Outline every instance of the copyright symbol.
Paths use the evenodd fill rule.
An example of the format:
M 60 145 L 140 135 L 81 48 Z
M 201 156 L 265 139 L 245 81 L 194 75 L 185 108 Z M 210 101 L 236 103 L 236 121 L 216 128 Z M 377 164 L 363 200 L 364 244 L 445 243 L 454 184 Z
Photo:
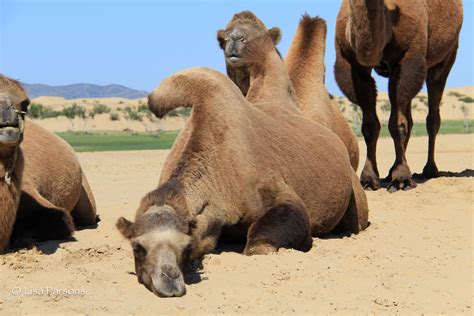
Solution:
M 22 291 L 23 290 L 19 287 L 15 287 L 17 288 L 13 288 L 11 291 L 12 295 L 17 296 L 21 295 Z

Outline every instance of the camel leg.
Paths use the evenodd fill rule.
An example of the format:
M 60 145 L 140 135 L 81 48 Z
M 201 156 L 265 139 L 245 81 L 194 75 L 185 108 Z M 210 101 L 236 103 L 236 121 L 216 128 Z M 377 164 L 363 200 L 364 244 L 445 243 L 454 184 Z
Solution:
M 83 173 L 82 180 L 82 184 L 81 193 L 78 201 L 71 214 L 74 220 L 76 227 L 86 227 L 95 226 L 99 220 L 96 211 L 96 207 L 95 200 L 88 182 L 84 174 Z
M 377 167 L 376 156 L 376 148 L 380 130 L 380 123 L 376 111 L 376 98 L 377 94 L 375 82 L 370 73 L 372 69 L 353 65 L 344 57 L 337 47 L 336 52 L 335 75 L 337 83 L 343 92 L 351 102 L 357 104 L 361 107 L 363 116 L 362 121 L 362 131 L 367 149 L 367 155 L 365 164 L 360 177 L 360 181 L 363 187 L 369 189 L 376 190 L 380 188 L 379 172 Z
M 409 168 L 405 154 L 410 136 L 412 124 L 411 113 L 411 101 L 421 89 L 426 76 L 426 63 L 423 56 L 408 51 L 398 67 L 394 71 L 391 76 L 389 82 L 389 94 L 391 105 L 391 112 L 389 122 L 389 130 L 394 142 L 396 158 L 387 178 L 391 181 L 388 187 L 388 192 L 394 192 L 400 189 L 407 190 L 416 187 L 416 183 L 413 181 L 412 174 Z
M 440 127 L 441 120 L 439 110 L 439 106 L 441 101 L 448 76 L 456 58 L 457 46 L 456 47 L 451 54 L 448 59 L 434 67 L 429 69 L 426 83 L 427 83 L 429 102 L 429 110 L 426 122 L 426 126 L 429 137 L 428 156 L 427 162 L 423 170 L 423 176 L 427 178 L 434 178 L 439 177 L 439 172 L 434 159 L 436 137 Z
M 349 205 L 344 215 L 338 225 L 334 228 L 333 233 L 336 234 L 344 234 L 349 236 L 351 234 L 357 234 L 361 231 L 366 229 L 369 225 L 368 218 L 368 205 L 366 196 L 364 191 L 360 184 L 358 178 L 354 172 L 352 179 L 352 184 L 353 190 L 350 201 Z
M 277 251 L 280 248 L 293 248 L 305 252 L 310 250 L 312 246 L 312 241 L 309 220 L 304 210 L 297 206 L 289 203 L 284 203 L 276 206 L 267 211 L 262 217 L 251 225 L 248 232 L 247 244 L 243 254 L 250 255 L 262 255 Z

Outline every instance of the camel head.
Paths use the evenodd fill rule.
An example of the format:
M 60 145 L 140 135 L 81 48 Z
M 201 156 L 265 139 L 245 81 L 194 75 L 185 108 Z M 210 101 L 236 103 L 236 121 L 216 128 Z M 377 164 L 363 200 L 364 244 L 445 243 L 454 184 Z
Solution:
M 242 54 L 248 42 L 268 34 L 273 41 L 274 45 L 278 44 L 281 38 L 281 30 L 277 27 L 267 29 L 263 22 L 259 19 L 251 11 L 244 11 L 234 15 L 230 22 L 227 24 L 226 28 L 217 32 L 217 39 L 220 47 L 224 53 L 228 75 L 240 88 L 245 96 L 249 87 L 248 79 L 247 60 Z
M 28 106 L 30 102 L 25 91 L 19 82 L 0 75 L 0 156 L 9 156 L 13 154 L 15 148 L 19 146 L 23 139 L 24 121 Z
M 134 223 L 122 217 L 117 222 L 116 226 L 123 236 L 129 240 L 132 245 L 135 263 L 135 269 L 138 281 L 158 296 L 163 297 L 183 296 L 186 292 L 183 274 L 183 268 L 189 256 L 191 249 L 191 237 L 187 234 L 189 229 L 184 220 L 176 213 L 174 209 L 166 205 L 158 206 L 154 205 L 147 210 L 144 214 L 137 218 Z

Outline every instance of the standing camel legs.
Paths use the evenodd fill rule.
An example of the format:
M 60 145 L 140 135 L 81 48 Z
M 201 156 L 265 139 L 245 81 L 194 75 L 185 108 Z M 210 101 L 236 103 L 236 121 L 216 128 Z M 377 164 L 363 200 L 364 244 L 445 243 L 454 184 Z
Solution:
M 394 192 L 400 189 L 407 190 L 416 187 L 416 183 L 412 180 L 412 175 L 407 163 L 405 152 L 409 140 L 412 125 L 411 112 L 411 101 L 421 89 L 426 76 L 426 62 L 424 56 L 420 54 L 414 54 L 409 50 L 398 66 L 391 75 L 389 81 L 389 95 L 391 106 L 391 112 L 389 122 L 389 130 L 394 142 L 396 157 L 394 164 L 390 170 L 388 178 L 391 182 L 388 187 L 389 192 Z
M 360 66 L 358 67 L 353 67 L 342 54 L 340 49 L 336 49 L 336 53 L 335 76 L 339 86 L 343 92 L 351 102 L 360 106 L 363 114 L 362 131 L 367 149 L 367 154 L 366 161 L 360 179 L 362 186 L 367 189 L 376 190 L 380 188 L 380 182 L 376 159 L 376 151 L 377 141 L 379 137 L 380 129 L 380 123 L 376 111 L 376 99 L 377 93 L 374 79 L 370 76 L 371 69 Z
M 436 137 L 440 127 L 440 118 L 439 107 L 449 73 L 456 58 L 457 46 L 456 47 L 445 61 L 429 69 L 426 83 L 427 83 L 429 102 L 429 110 L 426 122 L 426 126 L 429 137 L 428 156 L 427 162 L 423 170 L 423 176 L 427 178 L 435 178 L 439 176 L 439 172 L 434 159 Z

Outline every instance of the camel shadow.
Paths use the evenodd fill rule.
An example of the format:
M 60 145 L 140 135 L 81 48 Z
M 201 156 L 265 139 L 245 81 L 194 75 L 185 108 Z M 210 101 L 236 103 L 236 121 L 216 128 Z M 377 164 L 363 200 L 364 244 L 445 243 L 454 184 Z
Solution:
M 445 177 L 446 178 L 467 178 L 474 177 L 474 170 L 470 169 L 464 169 L 466 170 L 460 172 L 440 171 L 439 174 L 439 178 Z M 427 178 L 420 174 L 417 173 L 413 175 L 413 178 L 417 184 L 421 184 L 431 180 L 431 178 Z
M 42 253 L 46 255 L 51 255 L 56 253 L 61 244 L 66 243 L 73 242 L 77 242 L 77 239 L 74 237 L 70 237 L 62 240 L 57 240 L 37 241 L 33 239 L 29 239 L 19 240 L 15 241 L 8 253 L 16 253 L 22 250 L 30 250 L 34 248 L 38 249 Z
M 466 169 L 460 172 L 441 171 L 439 172 L 439 176 L 438 178 L 469 178 L 474 177 L 474 170 L 472 169 Z M 428 178 L 419 173 L 415 173 L 414 175 L 413 173 L 413 179 L 416 183 L 417 184 L 423 184 L 431 180 L 436 178 Z M 390 181 L 386 178 L 380 180 L 381 188 L 387 189 L 390 184 Z

